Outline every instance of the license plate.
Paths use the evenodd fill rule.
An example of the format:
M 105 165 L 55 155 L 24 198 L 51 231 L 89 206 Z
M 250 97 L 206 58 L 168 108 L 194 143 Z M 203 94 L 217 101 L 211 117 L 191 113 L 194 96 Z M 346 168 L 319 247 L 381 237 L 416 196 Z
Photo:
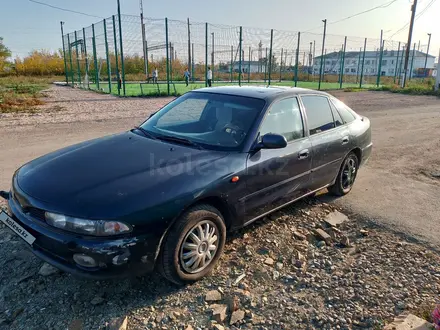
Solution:
M 7 214 L 3 211 L 1 211 L 0 214 L 0 221 L 1 221 L 12 230 L 25 241 L 29 244 L 32 245 L 36 238 L 33 236 L 16 222 Z

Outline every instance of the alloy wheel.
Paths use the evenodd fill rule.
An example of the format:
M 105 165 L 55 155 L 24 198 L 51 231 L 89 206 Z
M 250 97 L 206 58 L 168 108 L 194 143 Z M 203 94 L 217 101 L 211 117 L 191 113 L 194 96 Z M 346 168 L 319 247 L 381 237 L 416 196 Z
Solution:
M 342 188 L 345 190 L 351 188 L 354 182 L 356 176 L 357 168 L 357 164 L 356 160 L 352 157 L 351 157 L 346 160 L 346 161 L 343 168 L 341 178 Z

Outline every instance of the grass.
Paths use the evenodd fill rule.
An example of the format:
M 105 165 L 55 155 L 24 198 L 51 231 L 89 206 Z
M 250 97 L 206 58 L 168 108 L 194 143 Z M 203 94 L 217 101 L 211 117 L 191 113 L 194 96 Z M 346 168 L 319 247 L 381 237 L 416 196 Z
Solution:
M 126 82 L 125 89 L 126 87 L 126 96 L 167 96 L 167 84 L 159 82 L 159 84 L 141 84 L 137 82 Z M 192 90 L 205 87 L 205 84 L 201 82 L 192 83 L 187 87 L 183 82 L 170 83 L 170 94 L 178 96 Z M 96 91 L 107 93 L 109 93 L 109 86 L 107 82 L 101 82 L 98 89 L 95 83 L 89 84 L 89 88 Z M 298 81 L 297 87 L 312 89 L 318 89 L 318 82 Z M 339 83 L 325 82 L 321 82 L 321 90 L 335 90 L 340 88 Z M 294 81 L 284 81 L 280 82 L 276 81 L 271 84 L 273 86 L 279 86 L 294 87 Z M 238 85 L 238 82 L 214 82 L 212 86 L 227 86 Z M 252 82 L 248 83 L 245 79 L 241 86 L 261 85 L 265 85 L 264 81 L 258 82 Z M 358 84 L 352 83 L 344 83 L 342 88 L 349 88 L 353 89 L 358 88 Z M 111 94 L 118 95 L 117 83 L 112 83 L 111 88 Z M 374 86 L 370 84 L 363 86 L 367 88 Z M 122 87 L 119 94 L 123 95 Z
M 0 113 L 24 111 L 32 111 L 36 106 L 45 103 L 40 99 L 42 95 L 41 91 L 48 88 L 49 84 L 54 81 L 60 79 L 56 77 L 37 77 L 15 76 L 8 76 L 6 77 L 0 77 Z
M 424 81 L 420 80 L 415 81 L 415 80 L 409 82 L 405 88 L 402 88 L 398 85 L 393 84 L 391 85 L 385 85 L 377 87 L 372 87 L 368 90 L 379 91 L 388 91 L 393 93 L 397 93 L 415 95 L 427 95 L 440 96 L 440 91 L 434 91 L 434 83 L 433 79 L 428 79 Z

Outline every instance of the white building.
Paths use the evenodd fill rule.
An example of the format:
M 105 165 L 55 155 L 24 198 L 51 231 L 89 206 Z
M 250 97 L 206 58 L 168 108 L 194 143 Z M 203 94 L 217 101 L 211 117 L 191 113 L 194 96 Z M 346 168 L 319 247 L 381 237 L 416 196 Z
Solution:
M 382 58 L 381 73 L 382 76 L 393 76 L 403 72 L 404 64 L 404 54 L 402 55 L 402 50 L 384 50 Z M 413 57 L 413 50 L 411 50 L 409 59 L 408 68 L 411 68 L 412 62 L 412 72 L 411 77 L 415 77 L 432 76 L 434 66 L 435 56 L 429 55 L 427 58 L 426 73 L 424 76 L 424 71 L 426 56 L 427 54 L 416 50 Z M 355 52 L 351 51 L 345 53 L 344 70 L 344 75 L 357 75 L 362 69 L 363 52 Z M 325 60 L 323 65 L 325 74 L 339 74 L 341 65 L 341 52 L 333 52 L 323 56 Z M 380 51 L 365 51 L 364 75 L 377 75 L 379 67 Z M 321 56 L 316 56 L 313 62 L 313 70 L 315 74 L 319 74 L 321 62 Z

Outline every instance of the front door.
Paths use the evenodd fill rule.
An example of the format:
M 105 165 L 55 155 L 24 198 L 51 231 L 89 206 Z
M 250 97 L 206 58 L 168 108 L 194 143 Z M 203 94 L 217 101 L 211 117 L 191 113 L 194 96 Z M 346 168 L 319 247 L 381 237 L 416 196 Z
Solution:
M 288 143 L 286 147 L 281 149 L 264 149 L 249 154 L 247 161 L 247 170 L 246 181 L 248 193 L 241 201 L 245 208 L 245 223 L 251 221 L 257 217 L 296 198 L 301 196 L 307 192 L 310 177 L 311 161 L 311 145 L 309 139 L 305 136 L 303 121 L 297 98 L 291 97 L 275 102 L 268 111 L 260 129 L 260 137 L 269 132 L 283 135 Z

